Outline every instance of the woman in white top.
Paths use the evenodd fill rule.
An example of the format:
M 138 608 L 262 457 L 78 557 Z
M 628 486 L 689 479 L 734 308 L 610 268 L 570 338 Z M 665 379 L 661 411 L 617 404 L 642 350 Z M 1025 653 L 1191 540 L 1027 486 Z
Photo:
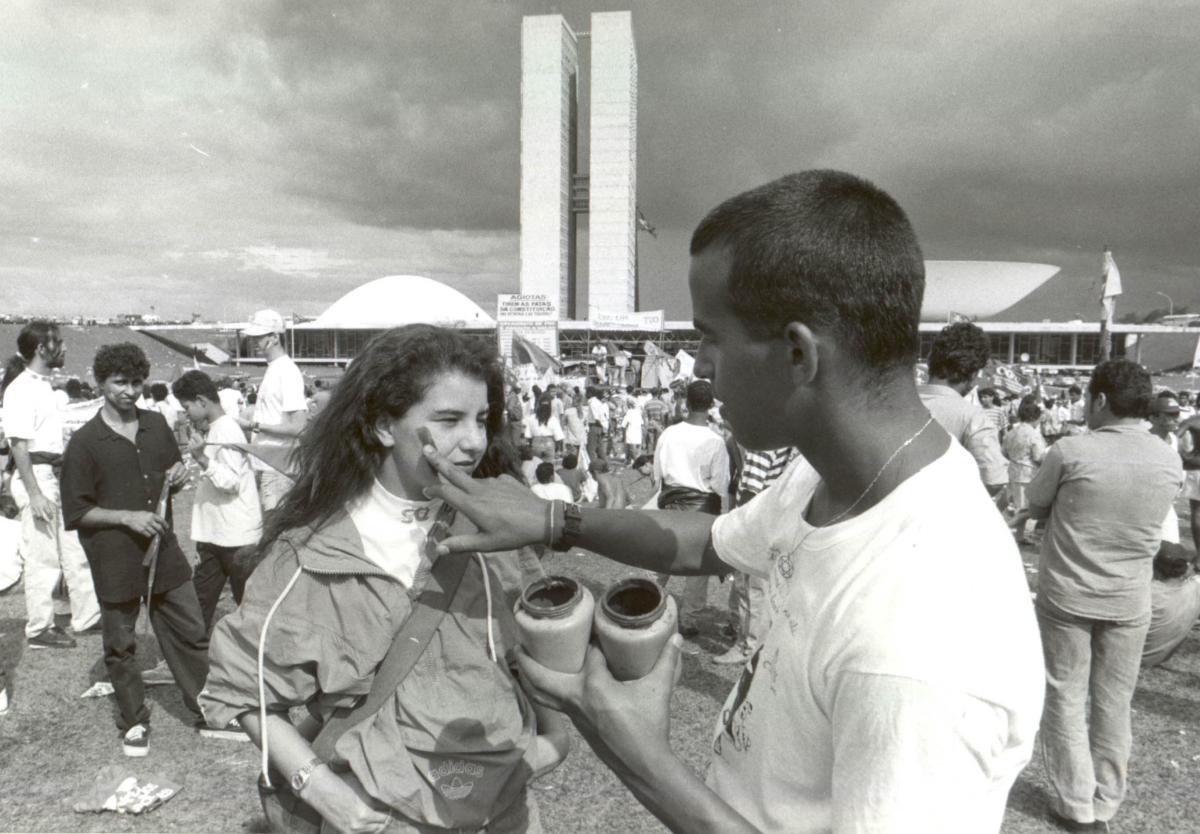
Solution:
M 556 450 L 564 442 L 564 435 L 559 419 L 553 415 L 552 405 L 548 399 L 543 398 L 538 403 L 533 418 L 526 424 L 526 439 L 530 440 L 535 456 L 548 461 L 554 460 L 556 456 Z

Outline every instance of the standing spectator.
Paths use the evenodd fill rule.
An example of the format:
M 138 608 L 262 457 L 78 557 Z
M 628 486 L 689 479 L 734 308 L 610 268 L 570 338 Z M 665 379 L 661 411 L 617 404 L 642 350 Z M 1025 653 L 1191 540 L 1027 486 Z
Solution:
M 576 453 L 585 446 L 588 433 L 586 422 L 581 414 L 580 397 L 576 395 L 571 397 L 565 402 L 562 421 L 563 441 L 564 455 Z
M 1081 433 L 1087 429 L 1086 407 L 1081 387 L 1075 383 L 1068 387 L 1068 402 L 1066 407 L 1067 429 L 1068 433 L 1073 434 Z
M 235 604 L 240 604 L 246 580 L 246 564 L 238 560 L 259 541 L 262 531 L 262 516 L 253 469 L 246 454 L 233 446 L 244 441 L 244 436 L 233 418 L 224 413 L 214 384 L 202 371 L 185 372 L 172 386 L 196 430 L 188 448 L 200 470 L 193 501 L 191 536 L 200 557 L 193 578 L 207 633 L 211 634 L 218 600 L 228 580 Z
M 662 486 L 658 502 L 659 509 L 719 515 L 722 509 L 722 498 L 727 492 L 730 475 L 729 459 L 724 439 L 708 426 L 708 412 L 714 403 L 712 385 L 705 380 L 697 380 L 688 385 L 686 395 L 689 414 L 684 421 L 669 427 L 664 431 L 655 450 L 654 463 L 654 478 Z M 680 632 L 685 638 L 698 635 L 697 615 L 707 603 L 708 575 L 687 576 L 679 611 Z M 659 584 L 666 587 L 670 574 L 660 573 L 658 577 Z
M 601 397 L 601 391 L 594 387 L 587 390 L 588 428 L 586 448 L 590 460 L 607 459 L 609 447 L 608 435 L 610 423 L 610 412 L 608 404 Z
M 1174 395 L 1169 391 L 1162 391 L 1152 401 L 1149 416 L 1151 434 L 1163 441 L 1173 451 L 1179 453 L 1181 448 L 1181 439 L 1178 433 L 1180 426 L 1180 408 Z M 1179 518 L 1172 500 L 1163 524 L 1163 541 L 1178 545 L 1180 541 L 1179 528 Z M 1185 490 L 1181 486 L 1181 494 Z
M 995 388 L 989 387 L 979 388 L 978 396 L 983 413 L 992 423 L 995 427 L 999 438 L 1002 442 L 1008 429 L 1008 417 L 1001 396 Z
M 63 450 L 63 428 L 50 380 L 53 369 L 63 367 L 66 347 L 56 324 L 37 320 L 22 327 L 17 340 L 18 354 L 9 362 L 4 378 L 2 420 L 16 469 L 9 486 L 20 513 L 26 614 L 25 634 L 29 648 L 69 648 L 75 645 L 74 639 L 55 625 L 52 595 L 61 578 L 65 577 L 70 597 L 73 629 L 78 633 L 94 631 L 100 620 L 100 611 L 86 557 L 76 534 L 64 528 L 64 514 L 57 471 L 61 465 Z
M 1096 366 L 1086 394 L 1089 433 L 1061 439 L 1048 450 L 1043 464 L 1026 490 L 1032 518 L 1050 518 L 1041 547 L 1042 560 L 1036 606 L 1046 664 L 1046 697 L 1041 732 L 1047 775 L 1053 788 L 1051 814 L 1068 826 L 1111 821 L 1125 796 L 1131 743 L 1130 706 L 1150 617 L 1152 560 L 1159 547 L 1163 520 L 1183 478 L 1178 455 L 1148 433 L 1142 424 L 1153 396 L 1149 372 L 1133 362 L 1115 359 Z
M 939 424 L 971 453 L 976 460 L 982 480 L 991 495 L 995 498 L 1008 481 L 1006 464 L 999 445 L 999 436 L 994 422 L 977 406 L 965 399 L 965 395 L 975 384 L 980 372 L 988 361 L 989 345 L 986 335 L 977 325 L 966 321 L 945 326 L 934 340 L 929 359 L 929 383 L 918 387 L 922 401 Z
M 734 571 L 731 592 L 731 607 L 737 619 L 735 644 L 726 652 L 712 659 L 715 664 L 724 665 L 742 664 L 748 661 L 760 645 L 769 625 L 769 613 L 766 603 L 767 580 L 741 571 Z M 740 448 L 742 463 L 738 479 L 736 507 L 744 506 L 778 479 L 788 465 L 800 453 L 793 446 L 780 449 L 761 451 Z
M 273 310 L 260 310 L 253 315 L 243 334 L 255 340 L 256 351 L 267 360 L 267 369 L 258 391 L 252 421 L 239 423 L 252 433 L 252 441 L 263 446 L 274 447 L 285 454 L 291 454 L 306 423 L 307 406 L 303 376 L 295 363 L 284 351 L 282 337 L 285 328 L 282 316 Z M 260 497 L 264 513 L 274 509 L 292 485 L 292 479 L 272 467 L 256 462 L 255 467 L 260 470 Z
M 644 448 L 648 454 L 652 454 L 656 447 L 658 440 L 670 419 L 671 413 L 671 407 L 664 401 L 664 391 L 660 388 L 655 388 L 651 397 L 645 403 L 643 407 L 645 426 L 645 433 Z
M 530 442 L 534 455 L 546 461 L 554 461 L 556 449 L 564 440 L 564 434 L 559 420 L 553 413 L 552 398 L 543 397 L 538 402 L 532 419 L 526 423 L 525 438 Z
M 518 448 L 522 445 L 525 417 L 525 411 L 520 390 L 515 386 L 509 386 L 505 400 L 506 427 L 514 448 Z
M 1195 414 L 1195 410 L 1193 406 L 1193 398 L 1191 392 L 1185 390 L 1181 390 L 1178 395 L 1178 399 L 1181 410 L 1181 420 L 1185 420 L 1191 417 Z
M 1200 561 L 1200 416 L 1192 416 L 1181 423 L 1177 434 L 1180 443 L 1179 448 L 1185 472 L 1184 496 L 1189 502 L 1190 526 L 1194 544 Z
M 624 461 L 629 464 L 641 454 L 644 429 L 644 418 L 642 409 L 633 404 L 626 409 L 621 425 L 624 436 Z
M 1052 445 L 1066 434 L 1067 426 L 1064 413 L 1056 397 L 1045 398 L 1043 411 L 1040 421 L 1040 429 L 1048 445 Z
M 182 692 L 184 703 L 199 723 L 200 713 L 196 698 L 206 679 L 208 638 L 187 561 L 174 534 L 169 500 L 165 516 L 157 512 L 158 497 L 165 483 L 177 491 L 188 477 L 176 442 L 161 415 L 136 408 L 137 391 L 149 370 L 149 362 L 136 344 L 103 345 L 96 354 L 92 372 L 105 400 L 98 414 L 73 434 L 64 457 L 62 482 L 64 518 L 68 529 L 79 529 L 100 601 L 105 666 L 115 691 L 118 708 L 117 727 L 123 735 L 124 754 L 137 757 L 148 755 L 150 714 L 136 657 L 136 625 L 142 596 L 146 596 L 150 619 L 164 658 Z M 153 588 L 148 588 L 143 559 L 155 539 L 159 545 Z
M 624 418 L 629 406 L 626 394 L 622 388 L 618 387 L 612 390 L 608 397 L 607 402 L 609 407 L 610 445 L 609 456 L 616 458 L 623 461 L 625 453 Z
M 1030 395 L 1023 398 L 1017 412 L 1018 422 L 1005 438 L 1004 452 L 1008 459 L 1009 499 L 1015 513 L 1026 513 L 1028 506 L 1026 489 L 1044 458 L 1048 447 L 1037 425 L 1042 411 L 1035 396 Z M 1019 540 L 1027 544 L 1025 529 L 1027 521 L 1021 520 L 1017 531 Z

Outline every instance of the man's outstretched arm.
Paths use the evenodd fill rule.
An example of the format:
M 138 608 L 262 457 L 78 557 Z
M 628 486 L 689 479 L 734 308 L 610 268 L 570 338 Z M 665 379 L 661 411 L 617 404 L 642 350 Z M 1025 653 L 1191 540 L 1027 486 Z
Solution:
M 555 540 L 560 536 L 564 522 L 560 503 L 555 505 L 535 496 L 527 486 L 508 476 L 492 479 L 474 479 L 442 457 L 430 444 L 425 446 L 426 459 L 440 476 L 440 485 L 425 490 L 432 497 L 439 497 L 466 515 L 480 531 L 475 534 L 448 537 L 439 546 L 439 552 L 508 550 L 527 545 L 548 543 L 552 527 Z M 714 516 L 689 512 L 583 509 L 579 546 L 628 565 L 672 574 L 722 574 L 730 569 L 719 560 L 710 540 Z

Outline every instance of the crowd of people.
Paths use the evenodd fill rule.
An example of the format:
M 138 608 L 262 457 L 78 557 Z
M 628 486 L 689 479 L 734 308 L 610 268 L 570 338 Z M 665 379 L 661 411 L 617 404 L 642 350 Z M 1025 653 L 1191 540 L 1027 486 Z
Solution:
M 639 801 L 673 831 L 998 831 L 1011 787 L 1039 742 L 1052 790 L 1047 815 L 1065 830 L 1105 830 L 1127 793 L 1131 700 L 1140 666 L 1161 663 L 1182 642 L 1200 611 L 1200 582 L 1180 539 L 1174 501 L 1186 494 L 1197 535 L 1199 422 L 1185 393 L 1155 392 L 1150 374 L 1131 361 L 1106 361 L 1054 402 L 979 387 L 989 344 L 975 324 L 951 324 L 934 339 L 925 383 L 914 375 L 924 278 L 922 253 L 903 209 L 875 185 L 840 171 L 807 171 L 735 196 L 709 212 L 692 234 L 689 286 L 700 343 L 693 379 L 665 389 L 630 389 L 611 374 L 524 391 L 510 383 L 490 347 L 454 331 L 418 324 L 387 331 L 368 343 L 336 384 L 311 392 L 282 345 L 283 318 L 260 310 L 245 331 L 268 364 L 252 401 L 197 369 L 140 399 L 151 367 L 136 344 L 104 345 L 91 364 L 102 404 L 65 444 L 51 382 L 66 345 L 53 324 L 27 325 L 4 383 L 3 423 L 15 463 L 9 486 L 21 512 L 28 647 L 71 649 L 75 638 L 54 624 L 53 591 L 64 580 L 75 632 L 99 631 L 124 754 L 148 756 L 151 725 L 134 633 L 143 602 L 169 674 L 201 734 L 251 740 L 261 749 L 260 797 L 274 831 L 541 831 L 532 782 L 566 758 L 568 720 Z M 574 675 L 540 666 L 519 646 L 512 605 L 552 549 L 574 559 L 601 556 L 653 573 L 664 588 L 680 575 L 679 630 L 644 679 L 615 681 L 597 645 Z M 743 668 L 711 734 L 711 764 L 702 778 L 673 752 L 668 733 L 671 693 L 715 576 L 730 580 L 730 648 L 710 660 Z M 191 556 L 177 540 L 170 496 L 192 483 Z M 1033 599 L 1017 543 L 1037 539 L 1040 554 Z M 236 609 L 218 618 L 218 601 L 228 583 Z M 627 467 L 651 494 L 632 501 Z

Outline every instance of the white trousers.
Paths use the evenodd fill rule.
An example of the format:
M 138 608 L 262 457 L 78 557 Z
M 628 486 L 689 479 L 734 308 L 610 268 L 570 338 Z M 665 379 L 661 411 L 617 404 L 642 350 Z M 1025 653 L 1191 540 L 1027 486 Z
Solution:
M 13 497 L 20 511 L 21 529 L 21 554 L 23 561 L 25 599 L 27 613 L 26 636 L 33 637 L 54 625 L 54 608 L 52 595 L 61 577 L 65 576 L 70 599 L 73 629 L 83 631 L 99 622 L 100 612 L 89 565 L 77 534 L 64 530 L 59 485 L 50 465 L 34 465 L 33 470 L 41 493 L 55 504 L 55 518 L 51 523 L 35 518 L 30 503 L 29 494 L 19 473 L 13 475 L 11 485 Z

